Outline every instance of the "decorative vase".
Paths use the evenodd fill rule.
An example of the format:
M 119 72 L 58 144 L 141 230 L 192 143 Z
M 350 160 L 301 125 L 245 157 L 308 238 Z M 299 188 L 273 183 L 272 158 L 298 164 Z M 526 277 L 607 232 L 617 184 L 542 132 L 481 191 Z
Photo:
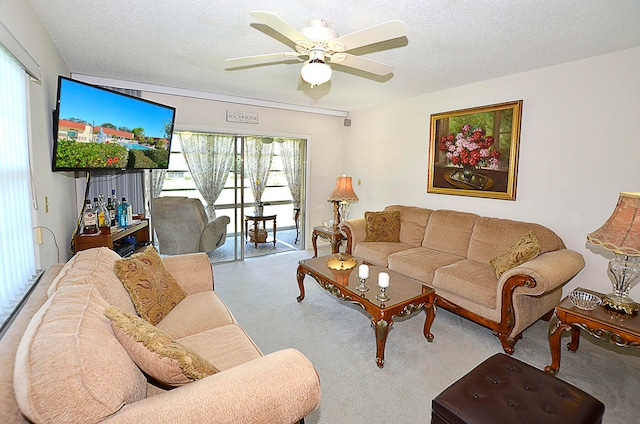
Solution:
M 466 164 L 463 164 L 463 168 L 462 177 L 465 181 L 470 182 L 472 179 L 475 173 L 475 166 Z

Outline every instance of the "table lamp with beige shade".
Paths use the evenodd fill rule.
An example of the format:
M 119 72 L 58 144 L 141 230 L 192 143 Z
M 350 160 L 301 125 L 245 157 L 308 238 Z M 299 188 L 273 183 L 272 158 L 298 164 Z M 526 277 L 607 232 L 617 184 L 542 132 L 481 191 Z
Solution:
M 339 224 L 340 222 L 348 219 L 350 203 L 355 203 L 359 200 L 352 187 L 352 178 L 345 175 L 336 178 L 336 184 L 331 194 L 329 195 L 328 200 L 334 202 L 334 217 L 335 225 Z
M 630 314 L 637 312 L 640 306 L 629 297 L 630 289 L 639 281 L 640 275 L 640 192 L 621 192 L 616 206 L 612 214 L 604 224 L 597 230 L 587 235 L 587 241 L 615 253 L 615 258 L 610 260 L 608 268 L 613 277 L 613 292 L 605 296 L 602 302 L 604 306 Z

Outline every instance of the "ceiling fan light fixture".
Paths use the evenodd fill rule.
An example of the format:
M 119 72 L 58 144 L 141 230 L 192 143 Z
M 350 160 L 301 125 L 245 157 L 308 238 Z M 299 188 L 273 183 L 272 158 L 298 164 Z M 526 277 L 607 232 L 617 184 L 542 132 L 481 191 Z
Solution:
M 301 71 L 301 76 L 303 80 L 309 83 L 312 87 L 323 84 L 330 80 L 332 75 L 332 71 L 331 67 L 319 59 L 309 60 L 302 68 Z

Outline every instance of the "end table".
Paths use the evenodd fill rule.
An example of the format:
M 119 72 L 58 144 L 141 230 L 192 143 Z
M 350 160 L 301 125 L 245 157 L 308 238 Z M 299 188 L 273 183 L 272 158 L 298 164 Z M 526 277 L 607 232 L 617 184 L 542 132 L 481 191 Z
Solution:
M 347 239 L 338 228 L 335 224 L 333 227 L 317 226 L 313 228 L 312 239 L 312 243 L 314 251 L 313 257 L 317 257 L 317 238 L 320 237 L 321 239 L 329 241 L 331 244 L 331 248 L 332 254 L 338 253 L 341 241 Z
M 554 375 L 559 371 L 561 350 L 560 341 L 562 332 L 571 331 L 571 340 L 567 345 L 568 351 L 575 352 L 578 348 L 581 329 L 595 338 L 603 340 L 618 347 L 631 347 L 640 348 L 640 318 L 637 314 L 631 315 L 612 310 L 600 305 L 593 310 L 585 310 L 575 307 L 567 295 L 556 308 L 549 327 L 549 341 L 552 360 L 552 364 L 544 368 L 545 372 Z M 588 289 L 578 288 L 582 290 L 602 297 L 605 295 Z

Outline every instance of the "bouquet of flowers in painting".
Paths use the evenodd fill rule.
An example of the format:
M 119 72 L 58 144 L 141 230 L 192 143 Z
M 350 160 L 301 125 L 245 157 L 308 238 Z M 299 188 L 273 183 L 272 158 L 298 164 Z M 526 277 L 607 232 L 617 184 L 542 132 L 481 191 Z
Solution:
M 458 165 L 464 167 L 498 169 L 501 152 L 492 147 L 495 141 L 493 136 L 485 136 L 485 130 L 480 127 L 473 127 L 466 123 L 457 134 L 450 134 L 439 138 L 438 149 L 444 152 L 448 163 L 454 165 Z

